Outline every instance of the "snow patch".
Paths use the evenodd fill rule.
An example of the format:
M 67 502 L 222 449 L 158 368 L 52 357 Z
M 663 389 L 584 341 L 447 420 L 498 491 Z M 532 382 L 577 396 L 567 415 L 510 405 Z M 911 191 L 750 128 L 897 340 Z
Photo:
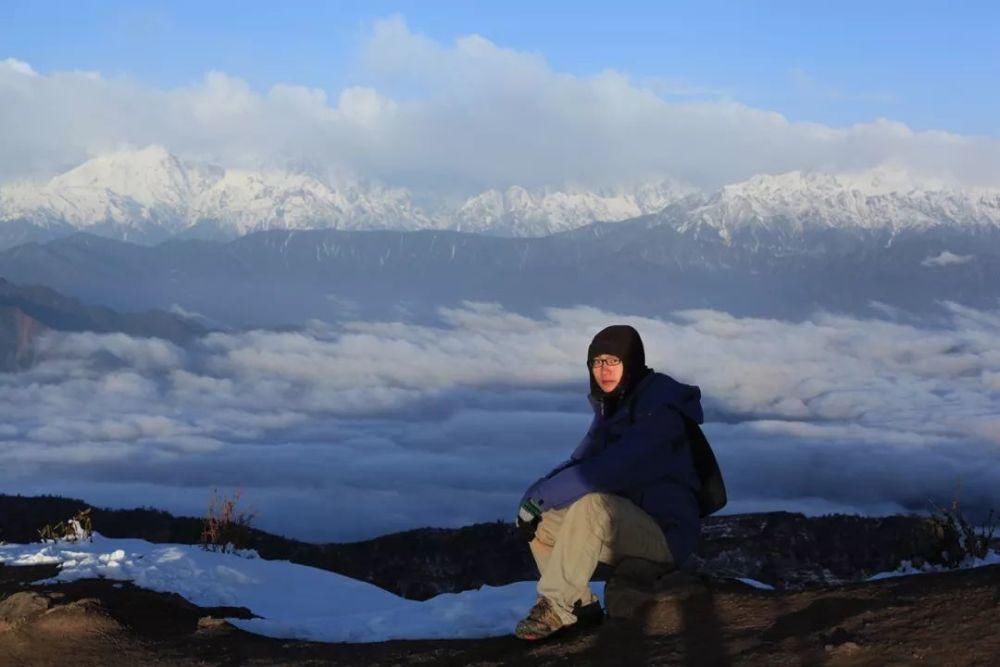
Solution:
M 754 579 L 745 577 L 736 577 L 735 580 L 754 588 L 762 590 L 775 590 L 775 587 L 769 584 L 764 583 Z
M 332 642 L 376 642 L 399 639 L 477 638 L 509 634 L 535 601 L 537 583 L 528 581 L 438 596 L 426 601 L 407 600 L 367 583 L 324 570 L 291 563 L 208 551 L 192 545 L 154 544 L 139 539 L 110 539 L 94 532 L 92 543 L 57 542 L 44 544 L 0 545 L 0 563 L 8 566 L 56 564 L 61 568 L 51 582 L 65 582 L 92 577 L 128 582 L 150 590 L 176 593 L 198 606 L 231 606 L 248 608 L 260 619 L 227 619 L 230 623 L 247 631 L 271 637 Z M 603 584 L 594 584 L 595 591 L 603 601 Z
M 938 255 L 933 257 L 929 257 L 922 261 L 921 265 L 927 267 L 938 267 L 968 263 L 974 259 L 974 255 L 958 255 L 947 251 L 943 251 Z

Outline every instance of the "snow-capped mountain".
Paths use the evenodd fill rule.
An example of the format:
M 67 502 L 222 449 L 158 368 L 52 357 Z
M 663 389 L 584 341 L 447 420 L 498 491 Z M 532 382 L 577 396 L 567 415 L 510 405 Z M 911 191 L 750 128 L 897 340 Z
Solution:
M 720 238 L 727 243 L 750 237 L 756 245 L 770 235 L 767 247 L 788 242 L 807 243 L 806 233 L 834 229 L 872 232 L 894 236 L 904 230 L 1000 228 L 1000 189 L 965 189 L 940 181 L 918 178 L 901 169 L 887 168 L 844 174 L 796 172 L 756 176 L 706 196 L 691 187 L 668 180 L 598 191 L 578 187 L 488 190 L 463 201 L 451 202 L 427 193 L 363 183 L 341 182 L 332 185 L 306 173 L 228 169 L 182 161 L 159 146 L 122 152 L 95 158 L 45 183 L 15 183 L 0 186 L 0 247 L 10 247 L 29 240 L 49 240 L 80 230 L 131 241 L 153 242 L 176 236 L 227 239 L 266 229 L 416 230 L 431 229 L 463 231 L 510 237 L 537 237 L 576 229 L 594 222 L 617 222 L 653 214 L 649 224 L 667 224 L 680 232 Z
M 294 229 L 321 227 L 352 229 L 363 228 L 412 229 L 439 225 L 437 221 L 413 207 L 406 191 L 348 185 L 337 190 L 308 175 L 273 171 L 226 170 L 205 164 L 184 163 L 159 146 L 137 151 L 120 152 L 96 158 L 43 184 L 17 183 L 0 187 L 0 220 L 23 220 L 42 226 L 59 222 L 83 229 L 100 226 L 143 232 L 159 231 L 171 235 L 205 223 L 212 223 L 226 236 L 239 236 L 254 230 L 271 228 Z
M 174 156 L 156 147 L 140 151 L 113 154 L 95 158 L 43 184 L 21 182 L 0 187 L 0 217 L 6 220 L 25 219 L 38 224 L 61 221 L 82 229 L 100 223 L 112 223 L 135 227 L 161 225 L 177 228 L 183 227 L 192 196 L 206 189 L 220 176 L 220 171 L 184 165 Z
M 903 170 L 883 168 L 848 174 L 833 174 L 793 172 L 777 175 L 760 175 L 743 182 L 726 186 L 706 200 L 672 216 L 673 222 L 682 230 L 703 226 L 714 228 L 725 240 L 748 227 L 787 232 L 828 228 L 878 230 L 894 234 L 904 230 L 918 230 L 941 226 L 952 227 L 1000 227 L 1000 189 L 963 189 L 937 181 L 915 178 Z
M 228 170 L 207 190 L 193 198 L 189 219 L 194 223 L 207 220 L 216 221 L 229 231 L 242 235 L 257 230 L 274 228 L 289 229 L 335 228 L 344 229 L 389 229 L 408 230 L 436 227 L 441 221 L 416 207 L 405 190 L 373 187 L 365 188 L 351 184 L 335 190 L 309 175 L 278 172 L 256 172 L 241 170 Z
M 556 190 L 542 189 L 531 191 L 516 186 L 503 191 L 489 190 L 469 199 L 453 216 L 452 228 L 462 231 L 496 233 L 520 237 L 536 236 L 574 229 L 594 221 L 615 222 L 658 212 L 671 204 L 698 192 L 694 188 L 670 181 L 662 181 L 631 189 L 622 188 L 607 192 L 592 192 L 581 189 Z
M 154 146 L 142 150 L 118 152 L 93 159 L 44 183 L 16 183 L 0 186 L 0 223 L 14 221 L 44 229 L 62 225 L 131 240 L 157 240 L 179 234 L 234 237 L 262 229 L 458 229 L 507 236 L 540 236 L 600 221 L 618 221 L 654 212 L 694 191 L 670 181 L 598 194 L 580 189 L 530 191 L 514 186 L 505 192 L 487 191 L 455 206 L 423 197 L 433 203 L 420 206 L 406 189 L 346 182 L 332 186 L 308 174 L 279 171 L 228 170 L 210 165 L 183 162 L 162 147 Z

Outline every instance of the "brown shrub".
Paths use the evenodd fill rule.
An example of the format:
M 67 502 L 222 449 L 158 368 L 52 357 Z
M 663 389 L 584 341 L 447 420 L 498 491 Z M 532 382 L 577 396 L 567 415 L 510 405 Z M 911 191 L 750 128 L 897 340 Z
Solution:
M 239 507 L 241 491 L 237 488 L 231 496 L 219 495 L 218 489 L 213 489 L 206 515 L 203 520 L 203 527 L 199 542 L 204 549 L 229 553 L 239 549 L 247 548 L 249 542 L 250 526 L 255 516 L 255 512 Z
M 73 541 L 90 541 L 93 530 L 91 515 L 91 509 L 87 508 L 78 512 L 70 519 L 53 524 L 49 524 L 38 530 L 39 538 L 44 541 L 54 541 L 58 540 Z

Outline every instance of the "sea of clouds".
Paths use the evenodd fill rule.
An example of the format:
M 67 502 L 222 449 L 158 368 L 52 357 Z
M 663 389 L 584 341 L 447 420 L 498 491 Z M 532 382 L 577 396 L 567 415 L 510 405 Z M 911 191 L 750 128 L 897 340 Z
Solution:
M 115 507 L 152 506 L 190 515 L 203 515 L 213 487 L 228 493 L 238 488 L 261 528 L 310 541 L 353 540 L 420 526 L 453 526 L 511 517 L 525 486 L 570 454 L 590 422 L 585 353 L 592 334 L 609 323 L 632 323 L 645 339 L 649 366 L 702 388 L 711 439 L 730 489 L 730 512 L 784 509 L 813 513 L 921 511 L 959 495 L 964 505 L 977 510 L 1000 506 L 1000 316 L 949 304 L 947 324 L 924 327 L 890 318 L 862 319 L 820 314 L 800 322 L 735 317 L 719 311 L 681 311 L 656 320 L 584 307 L 550 310 L 532 319 L 490 304 L 470 303 L 441 311 L 441 325 L 423 326 L 401 322 L 310 323 L 300 330 L 210 334 L 189 348 L 118 334 L 52 334 L 41 341 L 38 364 L 22 373 L 0 374 L 0 403 L 7 411 L 0 427 L 0 491 L 61 494 Z

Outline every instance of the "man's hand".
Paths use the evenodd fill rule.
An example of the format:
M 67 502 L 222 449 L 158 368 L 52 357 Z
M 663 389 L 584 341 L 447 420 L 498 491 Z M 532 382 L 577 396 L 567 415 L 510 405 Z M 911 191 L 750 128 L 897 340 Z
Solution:
M 538 525 L 541 519 L 542 510 L 540 506 L 541 502 L 528 498 L 520 507 L 517 515 L 516 522 L 517 527 L 527 541 L 531 541 L 534 537 Z

